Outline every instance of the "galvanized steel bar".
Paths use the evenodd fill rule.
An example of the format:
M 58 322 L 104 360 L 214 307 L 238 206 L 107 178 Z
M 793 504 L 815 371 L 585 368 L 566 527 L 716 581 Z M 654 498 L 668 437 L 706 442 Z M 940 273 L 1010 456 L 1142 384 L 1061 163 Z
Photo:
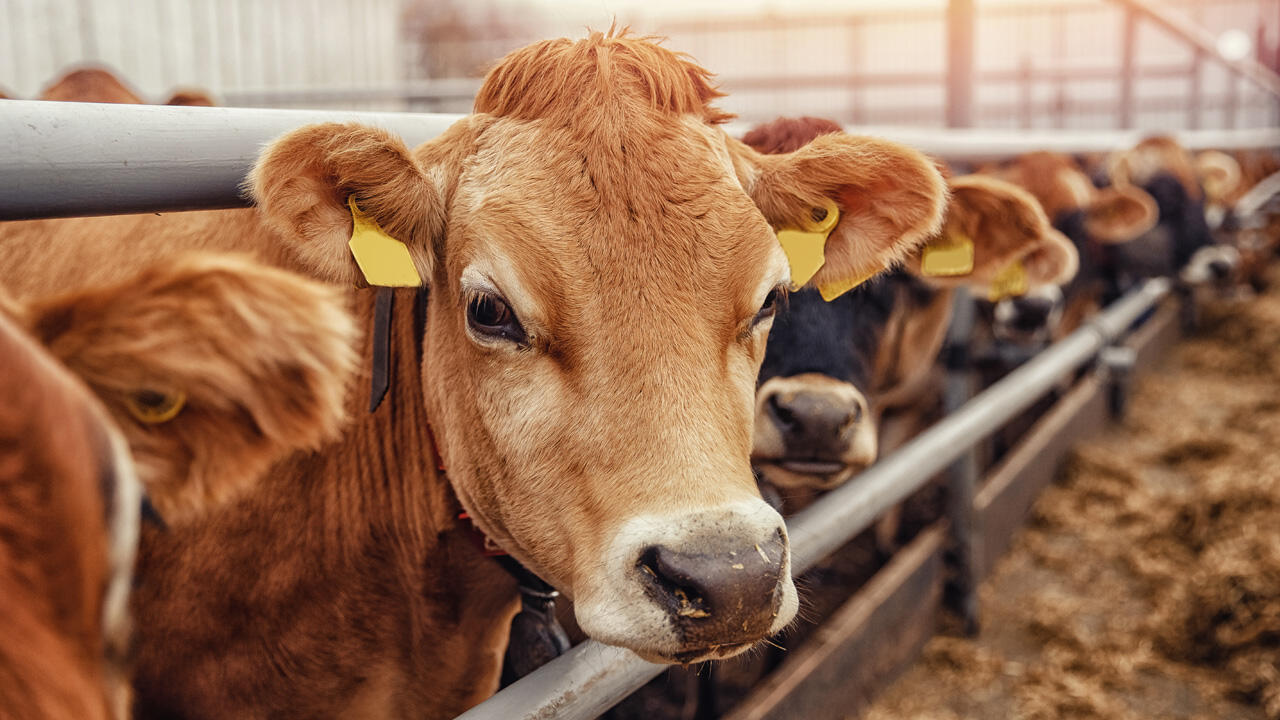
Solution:
M 0 106 L 0 171 L 0 220 L 221 208 L 245 205 L 239 186 L 264 143 L 285 131 L 309 123 L 329 121 L 360 122 L 392 130 L 414 145 L 436 136 L 461 116 L 445 114 L 387 113 L 120 105 L 5 100 Z M 880 135 L 950 159 L 997 159 L 1041 148 L 1063 152 L 1103 151 L 1130 147 L 1142 138 L 1140 133 L 1078 132 L 939 131 L 904 128 L 849 127 L 849 132 Z M 1174 133 L 1190 149 L 1280 148 L 1280 128 L 1234 131 L 1206 131 Z M 743 123 L 726 128 L 731 134 L 740 135 L 750 128 Z
M 401 135 L 411 146 L 436 136 L 461 116 L 452 115 L 338 112 L 97 104 L 7 100 L 0 103 L 0 146 L 5 149 L 0 159 L 0 220 L 234 207 L 247 204 L 239 188 L 264 143 L 290 129 L 310 123 L 329 121 L 354 121 L 385 128 Z
M 1066 338 L 1053 345 L 891 455 L 792 518 L 788 524 L 794 575 L 798 575 L 864 529 L 879 515 L 908 496 L 1016 414 L 1026 409 L 1070 372 L 1090 361 L 1101 349 L 1125 333 L 1133 323 L 1169 293 L 1172 283 L 1164 278 L 1147 281 Z M 665 669 L 626 651 L 588 640 L 462 715 L 456 720 L 591 720 Z

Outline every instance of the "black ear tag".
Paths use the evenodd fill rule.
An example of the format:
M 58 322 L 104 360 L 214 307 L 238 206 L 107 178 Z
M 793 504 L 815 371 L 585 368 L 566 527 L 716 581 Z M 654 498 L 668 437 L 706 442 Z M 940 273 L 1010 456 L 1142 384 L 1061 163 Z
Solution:
M 379 287 L 375 298 L 372 358 L 372 365 L 369 413 L 375 412 L 387 393 L 390 383 L 390 357 L 391 353 L 390 340 L 390 326 L 393 314 L 394 290 L 389 287 Z

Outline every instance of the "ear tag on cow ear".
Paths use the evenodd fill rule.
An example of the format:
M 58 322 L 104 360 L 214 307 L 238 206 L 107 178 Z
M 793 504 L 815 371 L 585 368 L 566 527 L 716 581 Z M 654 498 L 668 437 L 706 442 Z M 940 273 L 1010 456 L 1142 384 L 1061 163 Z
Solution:
M 362 212 L 356 204 L 354 196 L 350 196 L 347 201 L 352 214 L 353 228 L 349 246 L 356 262 L 369 285 L 385 287 L 419 287 L 422 282 L 406 245 L 383 231 L 376 221 Z
M 849 291 L 864 283 L 879 273 L 881 269 L 874 269 L 868 272 L 858 274 L 845 281 L 839 281 L 826 283 L 819 286 L 819 291 L 825 302 L 830 302 Z
M 974 265 L 974 243 L 969 237 L 961 233 L 956 233 L 952 235 L 940 236 L 929 241 L 923 249 L 921 261 L 921 273 L 926 276 L 955 276 L 966 275 L 972 272 Z
M 815 275 L 825 262 L 825 244 L 830 233 L 839 220 L 839 209 L 831 199 L 824 198 L 822 207 L 812 208 L 813 221 L 805 223 L 805 229 L 784 228 L 777 230 L 777 238 L 788 259 L 791 270 L 791 281 L 793 289 L 802 287 Z
M 1004 298 L 1024 295 L 1028 291 L 1029 285 L 1028 278 L 1024 267 L 1020 261 L 1014 261 L 993 278 L 989 291 L 988 297 L 991 302 L 997 302 Z

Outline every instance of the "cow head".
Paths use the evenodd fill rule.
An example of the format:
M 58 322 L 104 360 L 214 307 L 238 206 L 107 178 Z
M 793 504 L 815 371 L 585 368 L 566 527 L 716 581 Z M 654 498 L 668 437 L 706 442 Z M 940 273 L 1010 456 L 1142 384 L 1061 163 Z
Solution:
M 339 293 L 328 286 L 239 257 L 193 254 L 148 268 L 121 282 L 43 299 L 12 311 L 52 354 L 88 384 L 105 405 L 130 446 L 146 493 L 165 523 L 181 523 L 237 495 L 262 476 L 270 464 L 299 448 L 315 448 L 336 434 L 344 418 L 344 399 L 356 362 L 351 348 L 356 329 Z
M 49 101 L 83 102 L 129 104 L 143 104 L 142 99 L 122 81 L 105 68 L 85 67 L 66 72 L 40 94 L 38 99 Z
M 1067 240 L 1051 227 L 1035 200 L 1018 188 L 990 178 L 969 176 L 950 179 L 951 196 L 942 230 L 926 246 L 906 255 L 903 272 L 867 284 L 827 303 L 813 289 L 795 293 L 774 324 L 757 394 L 753 458 L 763 478 L 775 486 L 826 489 L 841 485 L 876 459 L 878 448 L 876 416 L 892 396 L 915 384 L 932 367 L 950 319 L 950 298 L 937 290 L 964 286 L 984 296 L 1004 284 L 1011 268 L 1019 272 L 1017 293 L 1066 281 L 1076 271 L 1076 253 Z M 967 242 L 971 250 L 971 265 L 942 274 L 931 267 L 930 252 Z
M 749 461 L 755 379 L 777 303 L 791 276 L 773 228 L 802 223 L 830 199 L 841 212 L 826 249 L 825 276 L 834 283 L 882 267 L 936 227 L 945 191 L 935 170 L 918 154 L 888 142 L 844 137 L 791 157 L 762 156 L 724 134 L 707 71 L 649 41 L 597 32 L 584 41 L 548 40 L 514 52 L 493 68 L 476 99 L 476 113 L 412 152 L 385 132 L 359 126 L 323 125 L 292 132 L 269 146 L 253 173 L 253 191 L 265 218 L 319 276 L 344 284 L 360 281 L 347 244 L 353 228 L 348 199 L 407 247 L 414 267 L 430 289 L 422 344 L 424 400 L 453 491 L 479 527 L 523 563 L 573 597 L 578 621 L 586 634 L 660 662 L 684 662 L 732 655 L 787 624 L 797 608 L 784 525 L 758 494 Z

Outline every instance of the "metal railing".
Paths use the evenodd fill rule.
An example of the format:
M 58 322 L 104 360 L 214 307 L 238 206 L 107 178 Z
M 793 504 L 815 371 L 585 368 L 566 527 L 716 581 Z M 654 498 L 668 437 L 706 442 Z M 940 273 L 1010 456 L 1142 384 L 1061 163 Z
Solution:
M 798 575 L 870 526 L 879 515 L 901 502 L 1015 416 L 1032 406 L 1065 376 L 1094 359 L 1105 348 L 1124 336 L 1133 323 L 1171 292 L 1172 282 L 1165 278 L 1151 279 L 1104 310 L 1070 335 L 1051 346 L 889 456 L 860 474 L 855 480 L 831 492 L 788 520 L 793 573 Z M 587 720 L 598 716 L 665 669 L 622 649 L 588 640 L 460 716 L 456 720 Z
M 411 146 L 433 138 L 462 116 L 454 114 L 392 113 L 93 104 L 9 100 L 0 105 L 0 147 L 7 149 L 0 159 L 0 220 L 238 207 L 248 204 L 239 187 L 264 144 L 287 130 L 309 123 L 332 121 L 359 122 L 395 131 Z M 884 136 L 943 158 L 976 161 L 1001 158 L 1034 150 L 1053 150 L 1066 153 L 1129 148 L 1143 136 L 1134 130 L 1101 132 L 937 130 L 850 126 L 849 132 Z M 1186 147 L 1228 149 L 1280 147 L 1280 128 L 1258 130 L 1186 131 L 1174 134 Z M 738 137 L 749 128 L 731 124 L 726 131 Z
M 0 219 L 243 206 L 240 184 L 264 142 L 297 125 L 328 120 L 360 121 L 401 133 L 411 145 L 434 137 L 459 117 L 451 115 L 367 113 L 96 105 L 11 101 L 0 110 L 0 140 L 9 151 L 0 160 Z M 789 520 L 793 570 L 797 575 L 840 546 L 1035 401 L 1068 374 L 1086 364 L 1125 333 L 1134 322 L 1171 291 L 1169 279 L 1150 280 L 861 475 Z M 461 716 L 464 720 L 527 718 L 589 718 L 597 716 L 665 669 L 625 650 L 588 640 Z M 1042 148 L 1092 150 L 1126 146 L 1136 138 L 1132 133 L 1097 133 L 1054 139 L 1045 135 L 940 131 L 926 133 L 891 130 L 883 134 L 946 156 L 1001 155 Z M 1182 139 L 1193 147 L 1280 147 L 1280 130 L 1254 132 L 1183 134 Z

